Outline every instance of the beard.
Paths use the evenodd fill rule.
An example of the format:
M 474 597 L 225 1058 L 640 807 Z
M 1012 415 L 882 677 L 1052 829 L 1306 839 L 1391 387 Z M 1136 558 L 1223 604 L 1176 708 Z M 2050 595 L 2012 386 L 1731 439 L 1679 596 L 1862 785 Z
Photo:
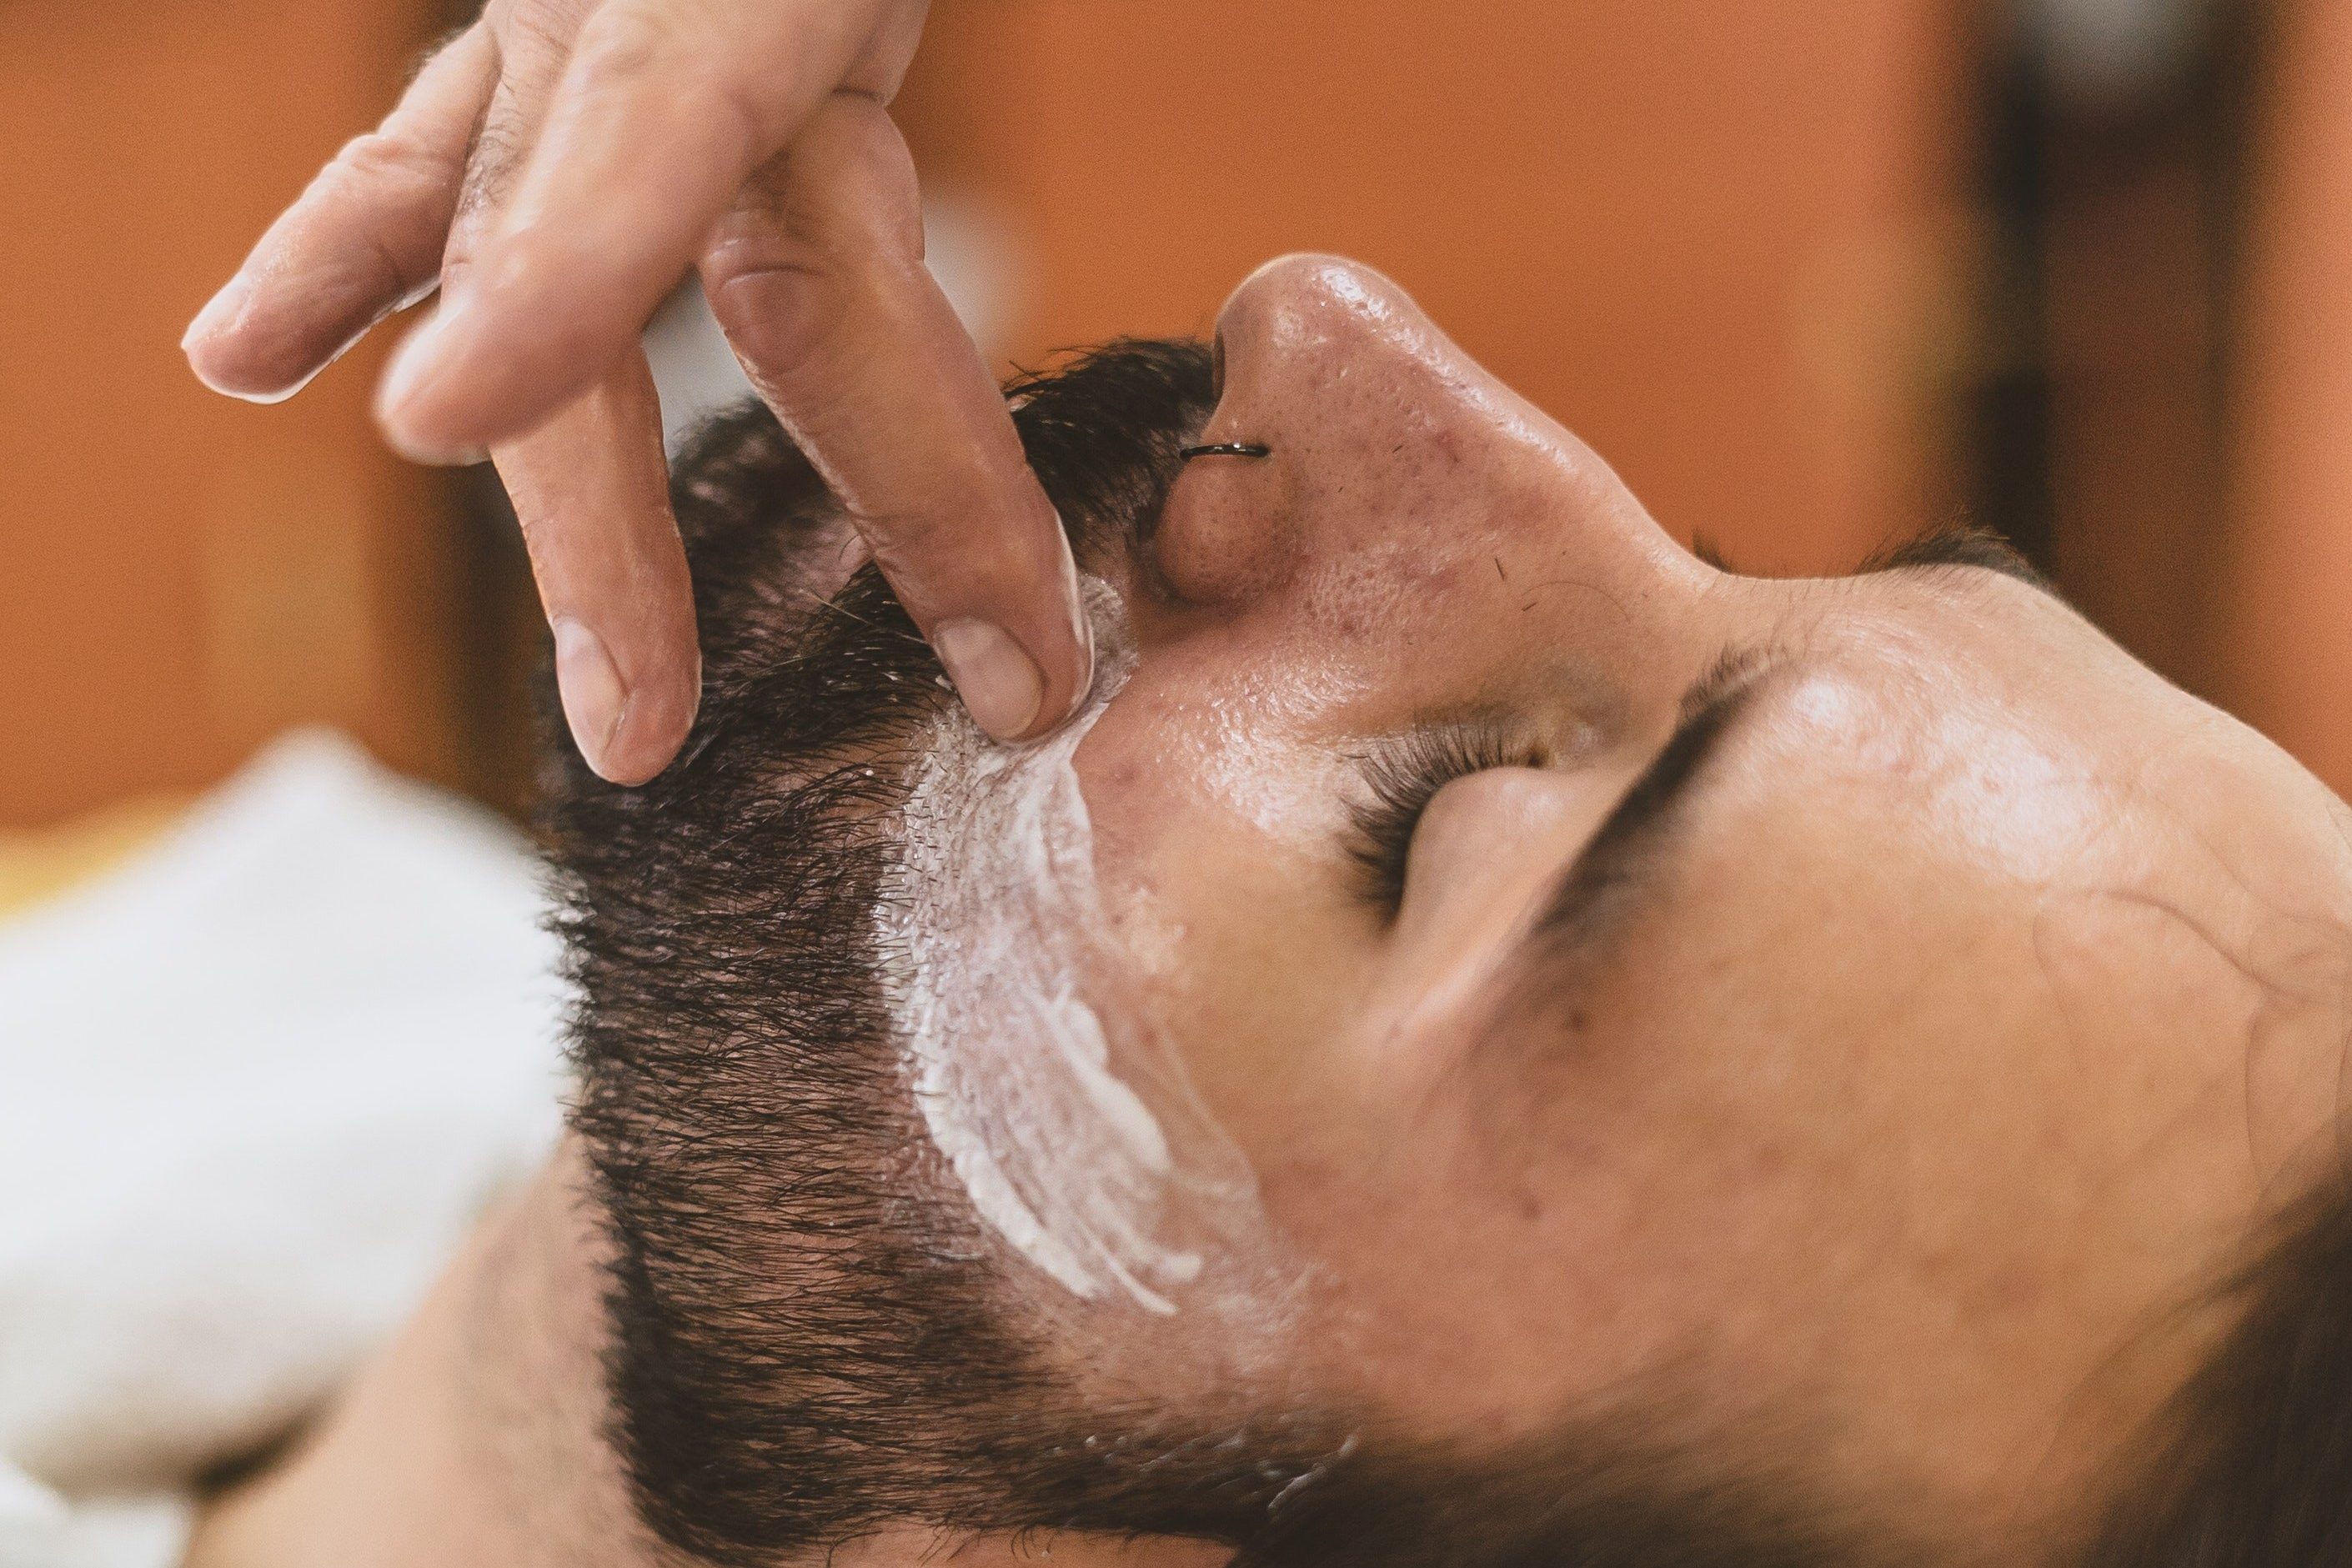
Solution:
M 1111 1400 L 1076 1386 L 1087 1319 L 1032 1312 L 925 1134 L 879 984 L 875 913 L 890 874 L 912 749 L 950 698 L 938 662 L 870 566 L 825 600 L 798 586 L 805 546 L 838 518 L 820 481 L 772 418 L 756 407 L 719 419 L 681 460 L 675 498 L 693 570 L 707 673 L 702 710 L 679 761 L 642 789 L 610 787 L 551 739 L 543 809 L 576 1007 L 572 1035 L 582 1090 L 574 1111 L 612 1249 L 607 1282 L 609 1430 L 644 1519 L 669 1546 L 700 1562 L 752 1568 L 908 1522 L 972 1533 L 1063 1529 L 1219 1541 L 1244 1564 L 1582 1564 L 1596 1568 L 1815 1565 L 1878 1560 L 1830 1538 L 1790 1488 L 1709 1476 L 1706 1467 L 1587 1422 L 1512 1451 L 1471 1455 L 1263 1392 L 1168 1389 Z M 1210 354 L 1198 343 L 1126 343 L 1013 387 L 1016 427 L 1084 565 L 1139 552 L 1214 394 Z

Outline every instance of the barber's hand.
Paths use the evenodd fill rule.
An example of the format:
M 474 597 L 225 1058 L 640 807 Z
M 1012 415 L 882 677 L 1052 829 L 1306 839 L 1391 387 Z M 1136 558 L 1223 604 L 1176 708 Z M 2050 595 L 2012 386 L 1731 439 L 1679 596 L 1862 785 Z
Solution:
M 440 285 L 438 309 L 401 348 L 379 391 L 378 417 L 394 445 L 423 461 L 460 462 L 493 455 L 517 506 L 554 637 L 565 713 L 588 762 L 608 779 L 638 783 L 667 765 L 698 703 L 699 667 L 687 568 L 668 507 L 658 410 L 638 339 L 650 312 L 691 267 L 753 384 L 825 476 L 982 726 L 1003 739 L 1041 734 L 1069 714 L 1090 680 L 1091 650 L 1067 548 L 985 366 L 922 263 L 918 190 L 905 147 L 884 110 L 917 44 L 925 0 L 491 0 L 481 19 L 433 57 L 390 117 L 328 165 L 190 328 L 184 345 L 197 375 L 217 390 L 264 402 L 289 395 L 386 315 Z

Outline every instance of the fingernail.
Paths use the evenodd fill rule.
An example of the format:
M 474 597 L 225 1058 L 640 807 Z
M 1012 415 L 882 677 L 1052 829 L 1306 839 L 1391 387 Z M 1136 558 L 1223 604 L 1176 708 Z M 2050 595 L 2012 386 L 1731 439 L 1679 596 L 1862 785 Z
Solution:
M 586 762 L 602 777 L 610 778 L 607 759 L 625 711 L 627 690 L 604 642 L 584 624 L 567 616 L 551 621 L 559 691 L 569 728 Z
M 1045 688 L 1039 668 L 1015 641 L 1001 628 L 984 621 L 968 618 L 946 622 L 934 629 L 931 641 L 951 681 L 976 723 L 996 739 L 1013 741 L 1026 732 L 1036 718 Z
M 430 383 L 439 379 L 451 347 L 457 343 L 466 308 L 464 298 L 446 296 L 429 319 L 404 340 L 380 382 L 375 406 L 377 420 L 395 450 L 415 462 L 452 465 L 481 461 L 478 449 L 464 445 L 442 444 L 419 436 L 406 425 L 411 405 Z
M 184 352 L 200 340 L 220 333 L 232 325 L 244 308 L 252 291 L 249 279 L 241 272 L 221 287 L 206 303 L 190 323 L 180 340 Z

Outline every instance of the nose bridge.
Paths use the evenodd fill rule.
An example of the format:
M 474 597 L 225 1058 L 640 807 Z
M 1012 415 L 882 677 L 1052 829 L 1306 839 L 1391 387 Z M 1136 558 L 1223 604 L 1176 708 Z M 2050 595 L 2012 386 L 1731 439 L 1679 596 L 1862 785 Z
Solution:
M 1327 256 L 1288 256 L 1260 267 L 1228 299 L 1217 321 L 1225 382 L 1203 441 L 1262 443 L 1272 453 L 1267 459 L 1205 459 L 1185 476 L 1187 537 L 1167 538 L 1162 570 L 1203 599 L 1328 586 L 1339 576 L 1383 601 L 1457 573 L 1463 563 L 1535 564 L 1590 576 L 1657 559 L 1657 545 L 1672 549 L 1593 453 L 1490 374 L 1438 329 L 1402 288 L 1371 268 Z
M 1359 551 L 1427 510 L 1441 489 L 1460 505 L 1459 480 L 1473 466 L 1499 476 L 1515 433 L 1524 428 L 1520 402 L 1441 331 L 1400 287 L 1370 268 L 1324 256 L 1293 256 L 1267 264 L 1242 284 L 1219 315 L 1228 403 L 1236 418 L 1276 435 L 1307 547 Z

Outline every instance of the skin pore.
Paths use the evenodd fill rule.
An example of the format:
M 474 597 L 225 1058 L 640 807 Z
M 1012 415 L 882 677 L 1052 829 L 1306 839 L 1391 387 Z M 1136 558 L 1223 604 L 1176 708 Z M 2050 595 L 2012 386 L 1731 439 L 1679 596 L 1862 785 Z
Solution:
M 2331 1155 L 2346 1024 L 2347 873 L 2343 808 L 2273 747 L 2150 675 L 2047 593 L 1962 549 L 1829 581 L 1738 578 L 1677 548 L 1591 452 L 1469 362 L 1388 280 L 1352 264 L 1294 256 L 1254 274 L 1220 315 L 1223 393 L 1197 438 L 1269 449 L 1188 464 L 1134 545 L 1084 562 L 1120 596 L 1135 664 L 1073 757 L 1120 969 L 1089 1000 L 1177 1040 L 1197 1093 L 1255 1170 L 1259 1199 L 1311 1296 L 1282 1354 L 1287 1386 L 1465 1448 L 1537 1440 L 1563 1416 L 1623 1420 L 1766 1475 L 1789 1473 L 1853 1517 L 2011 1562 L 2049 1559 L 2083 1525 L 2141 1431 L 2227 1324 L 2194 1304 Z M 406 1338 L 294 1462 L 218 1513 L 198 1562 L 278 1563 L 300 1524 L 358 1563 L 656 1562 L 599 1442 L 593 1243 L 560 1170 L 502 1223 L 531 1244 L 476 1249 Z M 1072 1375 L 1177 1379 L 1220 1325 L 1181 1303 L 1171 1326 L 1109 1308 L 1072 1339 Z M 567 1437 L 507 1462 L 448 1463 L 479 1409 L 423 1391 L 511 1384 Z M 411 1539 L 402 1495 L 479 1529 Z M 582 1488 L 542 1537 L 509 1505 Z M 875 1563 L 916 1561 L 920 1529 L 858 1546 Z M 1202 1547 L 1161 1541 L 1116 1548 L 1148 1561 L 1202 1560 Z M 1013 1266 L 1014 1290 L 1059 1311 L 1053 1282 Z M 1085 1563 L 1108 1543 L 1069 1539 L 1054 1554 Z

